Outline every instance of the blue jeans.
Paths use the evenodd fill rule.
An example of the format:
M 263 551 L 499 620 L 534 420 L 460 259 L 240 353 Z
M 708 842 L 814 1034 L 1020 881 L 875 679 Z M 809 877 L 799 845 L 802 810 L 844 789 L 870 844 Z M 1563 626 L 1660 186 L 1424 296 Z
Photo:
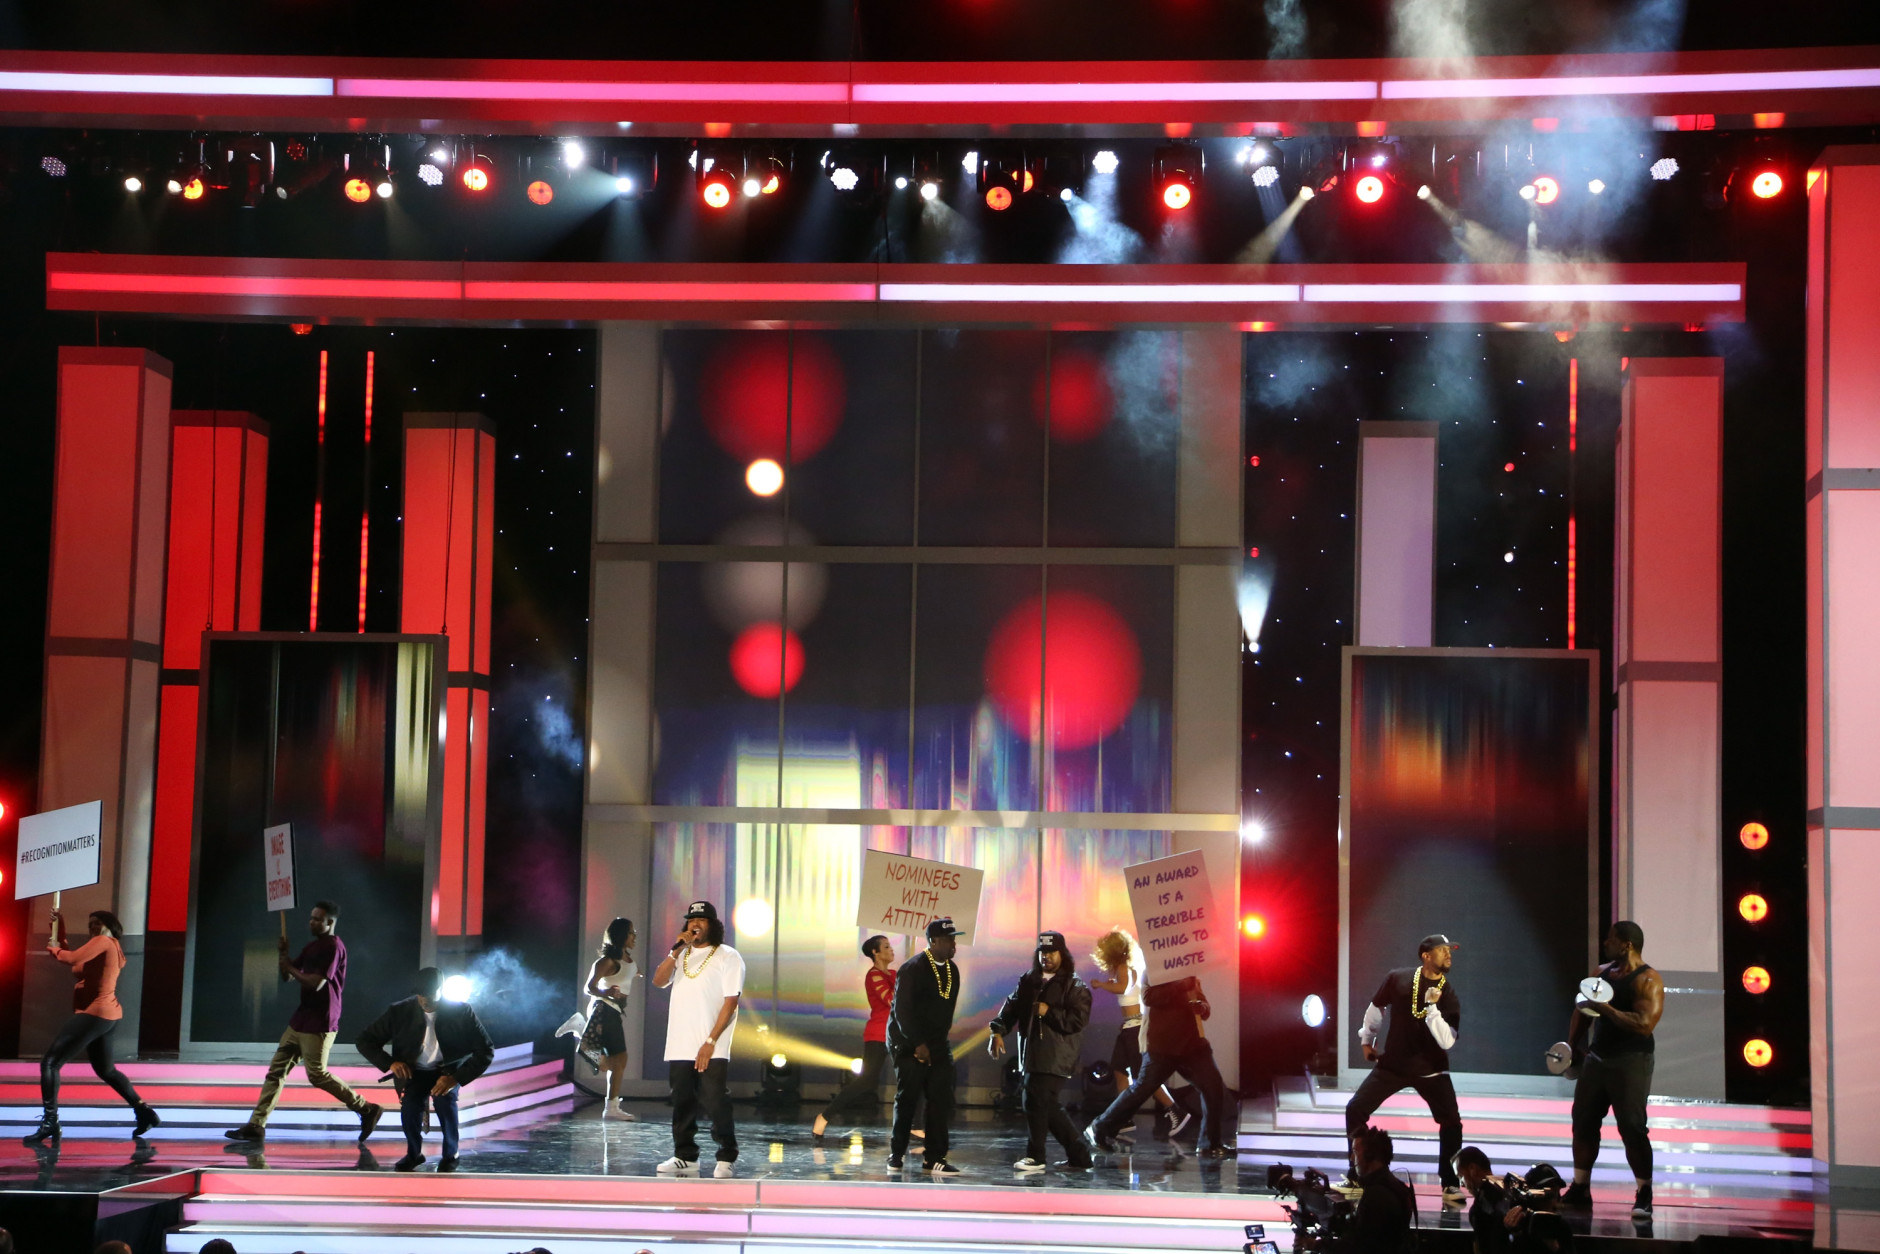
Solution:
M 427 1099 L 435 1111 L 442 1140 L 442 1158 L 455 1160 L 459 1151 L 458 1087 L 453 1087 L 441 1096 L 431 1097 L 431 1090 L 443 1073 L 419 1070 L 414 1072 L 411 1079 L 405 1082 L 401 1096 L 401 1120 L 410 1155 L 422 1156 L 422 1132 Z

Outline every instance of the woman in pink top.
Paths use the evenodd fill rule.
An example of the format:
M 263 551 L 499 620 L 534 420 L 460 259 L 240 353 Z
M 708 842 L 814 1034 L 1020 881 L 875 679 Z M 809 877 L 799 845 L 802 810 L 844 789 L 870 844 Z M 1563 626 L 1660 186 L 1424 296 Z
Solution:
M 55 911 L 48 953 L 75 970 L 74 1012 L 49 1044 L 41 1060 L 42 1122 L 23 1142 L 30 1145 L 61 1136 L 57 1110 L 61 1068 L 83 1049 L 95 1073 L 130 1105 L 136 1117 L 134 1139 L 160 1124 L 158 1113 L 141 1099 L 128 1079 L 114 1065 L 110 1040 L 124 1013 L 114 990 L 126 962 L 120 943 L 122 925 L 112 911 L 93 911 L 88 918 L 89 939 L 74 951 L 61 945 L 62 919 Z

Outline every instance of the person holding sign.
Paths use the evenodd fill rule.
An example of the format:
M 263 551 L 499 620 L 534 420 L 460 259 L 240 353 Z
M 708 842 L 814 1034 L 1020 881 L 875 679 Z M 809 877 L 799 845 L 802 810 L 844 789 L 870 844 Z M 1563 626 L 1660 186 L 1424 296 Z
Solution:
M 1454 1164 L 1463 1136 L 1457 1099 L 1449 1073 L 1447 1050 L 1455 1045 L 1461 1019 L 1459 997 L 1447 980 L 1458 945 L 1445 935 L 1432 933 L 1419 943 L 1420 966 L 1389 971 L 1366 1010 L 1359 1037 L 1365 1059 L 1376 1064 L 1346 1106 L 1347 1139 L 1359 1136 L 1383 1101 L 1408 1086 L 1426 1101 L 1439 1130 L 1439 1170 L 1445 1204 L 1460 1206 L 1468 1198 L 1461 1188 Z M 1383 1052 L 1375 1047 L 1384 1027 L 1385 1010 L 1390 1014 Z M 1357 1180 L 1357 1163 L 1353 1161 L 1353 1180 Z
M 988 1051 L 995 1060 L 1006 1052 L 1005 1035 L 1018 1031 L 1017 1060 L 1024 1082 L 1024 1105 L 1030 1127 L 1026 1155 L 1013 1166 L 1022 1174 L 1046 1169 L 1045 1135 L 1047 1128 L 1067 1152 L 1066 1170 L 1090 1170 L 1093 1161 L 1077 1130 L 1063 1110 L 1058 1097 L 1065 1082 L 1078 1068 L 1083 1033 L 1090 1019 L 1092 996 L 1089 986 L 1076 976 L 1072 958 L 1061 932 L 1040 932 L 1033 964 L 991 1022 Z
M 48 954 L 75 970 L 74 1012 L 52 1040 L 41 1059 L 42 1122 L 23 1142 L 29 1145 L 60 1137 L 58 1099 L 62 1066 L 84 1050 L 94 1072 L 130 1106 L 136 1117 L 134 1139 L 161 1123 L 156 1111 L 142 1100 L 128 1079 L 115 1067 L 110 1040 L 124 1013 L 114 990 L 126 962 L 119 939 L 124 929 L 112 911 L 93 911 L 88 918 L 89 940 L 74 951 L 62 946 L 63 918 L 54 910 Z
M 296 1061 L 302 1062 L 308 1083 L 332 1096 L 361 1117 L 358 1138 L 362 1143 L 372 1134 L 384 1112 L 382 1107 L 359 1096 L 327 1068 L 327 1061 L 338 1030 L 347 965 L 346 945 L 336 935 L 339 907 L 329 900 L 315 902 L 308 919 L 311 939 L 292 963 L 288 958 L 288 943 L 284 935 L 280 938 L 278 964 L 281 979 L 299 985 L 299 1004 L 282 1035 L 249 1121 L 224 1135 L 234 1142 L 259 1142 L 265 1138 L 266 1123 L 277 1103 L 282 1083 Z
M 1201 1124 L 1197 1152 L 1205 1159 L 1230 1158 L 1236 1151 L 1221 1146 L 1218 1123 L 1225 1111 L 1225 1088 L 1210 1045 L 1203 1034 L 1202 1022 L 1211 1017 L 1211 1006 L 1196 976 L 1184 976 L 1172 982 L 1148 985 L 1143 991 L 1145 1057 L 1141 1074 L 1083 1133 L 1084 1141 L 1093 1151 L 1116 1152 L 1115 1135 L 1172 1075 L 1180 1074 L 1196 1088 L 1201 1098 Z
M 948 1040 L 960 992 L 960 971 L 953 961 L 959 933 L 949 916 L 931 920 L 926 927 L 927 949 L 899 969 L 888 1024 L 887 1045 L 895 1066 L 897 1081 L 888 1165 L 891 1170 L 902 1170 L 917 1108 L 925 1099 L 927 1136 L 924 1141 L 923 1166 L 940 1178 L 960 1174 L 947 1160 L 955 1078 L 954 1061 Z
M 655 1167 L 659 1175 L 690 1175 L 698 1172 L 697 1124 L 701 1112 L 709 1119 L 711 1134 L 718 1151 L 714 1177 L 732 1178 L 738 1151 L 732 1105 L 728 1092 L 728 1066 L 745 972 L 744 960 L 736 950 L 724 944 L 725 928 L 712 903 L 698 900 L 687 908 L 681 933 L 653 974 L 655 987 L 671 988 L 665 1056 L 672 1099 L 673 1157 Z
M 1117 994 L 1122 1018 L 1109 1058 L 1117 1093 L 1122 1093 L 1141 1072 L 1143 1060 L 1141 1042 L 1143 1018 L 1141 1004 L 1147 963 L 1135 937 L 1125 928 L 1115 927 L 1098 939 L 1091 957 L 1107 978 L 1092 978 L 1091 988 Z M 1169 1138 L 1179 1134 L 1193 1116 L 1178 1109 L 1166 1084 L 1154 1091 L 1158 1123 L 1165 1120 Z

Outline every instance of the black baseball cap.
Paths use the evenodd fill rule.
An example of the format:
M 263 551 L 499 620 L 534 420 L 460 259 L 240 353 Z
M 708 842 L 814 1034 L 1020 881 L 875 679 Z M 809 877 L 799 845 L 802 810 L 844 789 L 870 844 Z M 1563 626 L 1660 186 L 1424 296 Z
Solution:
M 930 921 L 926 928 L 925 937 L 930 940 L 950 936 L 957 936 L 961 934 L 955 927 L 953 921 L 950 917 L 939 917 Z
M 719 918 L 714 906 L 709 901 L 696 901 L 689 905 L 684 916 L 685 920 L 702 919 L 715 921 Z
M 1065 953 L 1069 952 L 1065 938 L 1062 933 L 1054 931 L 1043 931 L 1038 934 L 1037 952 L 1054 951 Z
M 1424 937 L 1419 943 L 1418 951 L 1419 955 L 1429 952 L 1435 948 L 1445 946 L 1454 950 L 1460 948 L 1460 944 L 1443 934 L 1431 934 Z

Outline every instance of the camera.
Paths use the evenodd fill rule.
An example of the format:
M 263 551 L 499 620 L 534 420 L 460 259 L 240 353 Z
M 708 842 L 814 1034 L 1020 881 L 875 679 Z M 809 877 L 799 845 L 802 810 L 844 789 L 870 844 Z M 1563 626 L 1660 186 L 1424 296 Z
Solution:
M 1325 1249 L 1347 1229 L 1355 1213 L 1354 1203 L 1334 1189 L 1324 1172 L 1309 1168 L 1305 1170 L 1303 1178 L 1296 1177 L 1288 1164 L 1278 1163 L 1267 1168 L 1267 1187 L 1277 1195 L 1294 1197 L 1298 1205 L 1283 1206 L 1292 1222 L 1295 1250 Z
M 1551 1164 L 1541 1163 L 1519 1176 L 1509 1172 L 1501 1182 L 1508 1211 L 1520 1206 L 1525 1213 L 1514 1233 L 1516 1249 L 1553 1252 L 1571 1249 L 1572 1233 L 1556 1209 L 1565 1181 Z

